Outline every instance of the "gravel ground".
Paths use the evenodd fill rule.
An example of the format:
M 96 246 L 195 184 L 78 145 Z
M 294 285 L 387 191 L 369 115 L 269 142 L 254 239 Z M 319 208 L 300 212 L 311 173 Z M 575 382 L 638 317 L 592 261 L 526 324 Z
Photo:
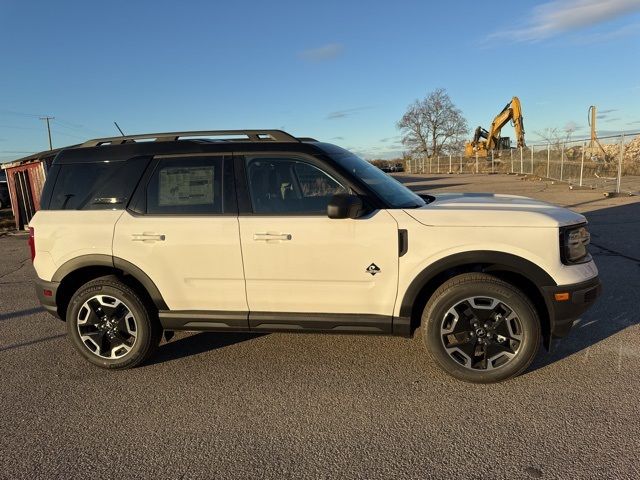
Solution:
M 505 176 L 397 176 L 416 191 L 487 191 L 522 194 L 551 201 L 586 213 L 591 223 L 595 256 L 605 288 L 603 297 L 577 324 L 569 337 L 555 345 L 552 355 L 541 352 L 529 371 L 512 381 L 488 386 L 464 384 L 442 373 L 428 357 L 420 340 L 370 336 L 271 334 L 180 334 L 162 347 L 152 363 L 130 371 L 107 372 L 81 361 L 65 338 L 65 325 L 40 310 L 31 283 L 34 277 L 24 236 L 3 235 L 0 243 L 0 478 L 249 478 L 639 478 L 640 426 L 637 391 L 640 379 L 640 316 L 637 305 L 640 282 L 640 204 L 636 198 L 607 198 L 591 191 L 569 191 L 566 186 Z

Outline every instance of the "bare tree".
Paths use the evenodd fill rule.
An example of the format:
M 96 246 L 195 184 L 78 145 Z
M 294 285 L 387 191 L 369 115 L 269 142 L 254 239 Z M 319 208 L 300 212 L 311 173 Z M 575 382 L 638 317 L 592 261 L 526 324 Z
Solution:
M 570 122 L 562 129 L 555 127 L 533 132 L 553 149 L 558 150 L 562 149 L 564 144 L 570 142 L 573 134 L 577 129 L 577 126 L 572 122 Z
M 401 131 L 403 144 L 416 154 L 420 153 L 432 157 L 446 151 L 446 147 L 459 143 L 459 139 L 468 133 L 468 125 L 460 110 L 454 105 L 445 89 L 440 88 L 428 94 L 423 100 L 417 100 L 410 105 L 397 126 Z

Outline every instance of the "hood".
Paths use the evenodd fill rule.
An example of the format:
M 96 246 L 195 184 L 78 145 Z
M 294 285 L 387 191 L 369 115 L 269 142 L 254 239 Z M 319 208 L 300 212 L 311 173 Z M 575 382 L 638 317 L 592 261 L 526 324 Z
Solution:
M 544 202 L 521 196 L 500 194 L 480 193 L 445 193 L 432 196 L 436 199 L 421 208 L 404 210 L 413 218 L 424 225 L 443 226 L 490 227 L 498 226 L 511 227 L 557 227 L 586 222 L 585 217 L 568 209 Z

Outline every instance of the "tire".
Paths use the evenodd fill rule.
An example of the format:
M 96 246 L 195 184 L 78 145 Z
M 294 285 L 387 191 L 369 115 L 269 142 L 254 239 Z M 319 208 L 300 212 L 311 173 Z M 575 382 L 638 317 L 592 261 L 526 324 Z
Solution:
M 160 343 L 162 330 L 158 320 L 152 309 L 148 307 L 140 294 L 114 276 L 104 276 L 88 282 L 78 289 L 72 297 L 66 314 L 67 335 L 76 349 L 86 360 L 100 367 L 110 369 L 123 369 L 136 367 L 150 357 Z
M 537 354 L 541 335 L 540 321 L 534 306 L 526 295 L 514 286 L 491 275 L 480 273 L 465 273 L 452 278 L 439 287 L 426 304 L 422 317 L 423 339 L 431 356 L 440 368 L 457 379 L 475 383 L 494 383 L 514 377 L 526 370 Z

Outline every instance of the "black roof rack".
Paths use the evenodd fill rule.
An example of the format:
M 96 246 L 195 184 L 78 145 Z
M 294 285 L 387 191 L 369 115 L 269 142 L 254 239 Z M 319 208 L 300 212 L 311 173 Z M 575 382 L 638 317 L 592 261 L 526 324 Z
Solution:
M 78 146 L 81 147 L 93 147 L 103 145 L 115 145 L 119 144 L 132 143 L 138 140 L 165 141 L 176 141 L 182 138 L 187 139 L 191 137 L 241 136 L 245 136 L 248 138 L 231 139 L 231 141 L 272 142 L 278 142 L 299 143 L 300 140 L 286 132 L 279 130 L 213 130 L 209 131 L 194 131 L 155 133 L 101 138 L 89 140 Z

